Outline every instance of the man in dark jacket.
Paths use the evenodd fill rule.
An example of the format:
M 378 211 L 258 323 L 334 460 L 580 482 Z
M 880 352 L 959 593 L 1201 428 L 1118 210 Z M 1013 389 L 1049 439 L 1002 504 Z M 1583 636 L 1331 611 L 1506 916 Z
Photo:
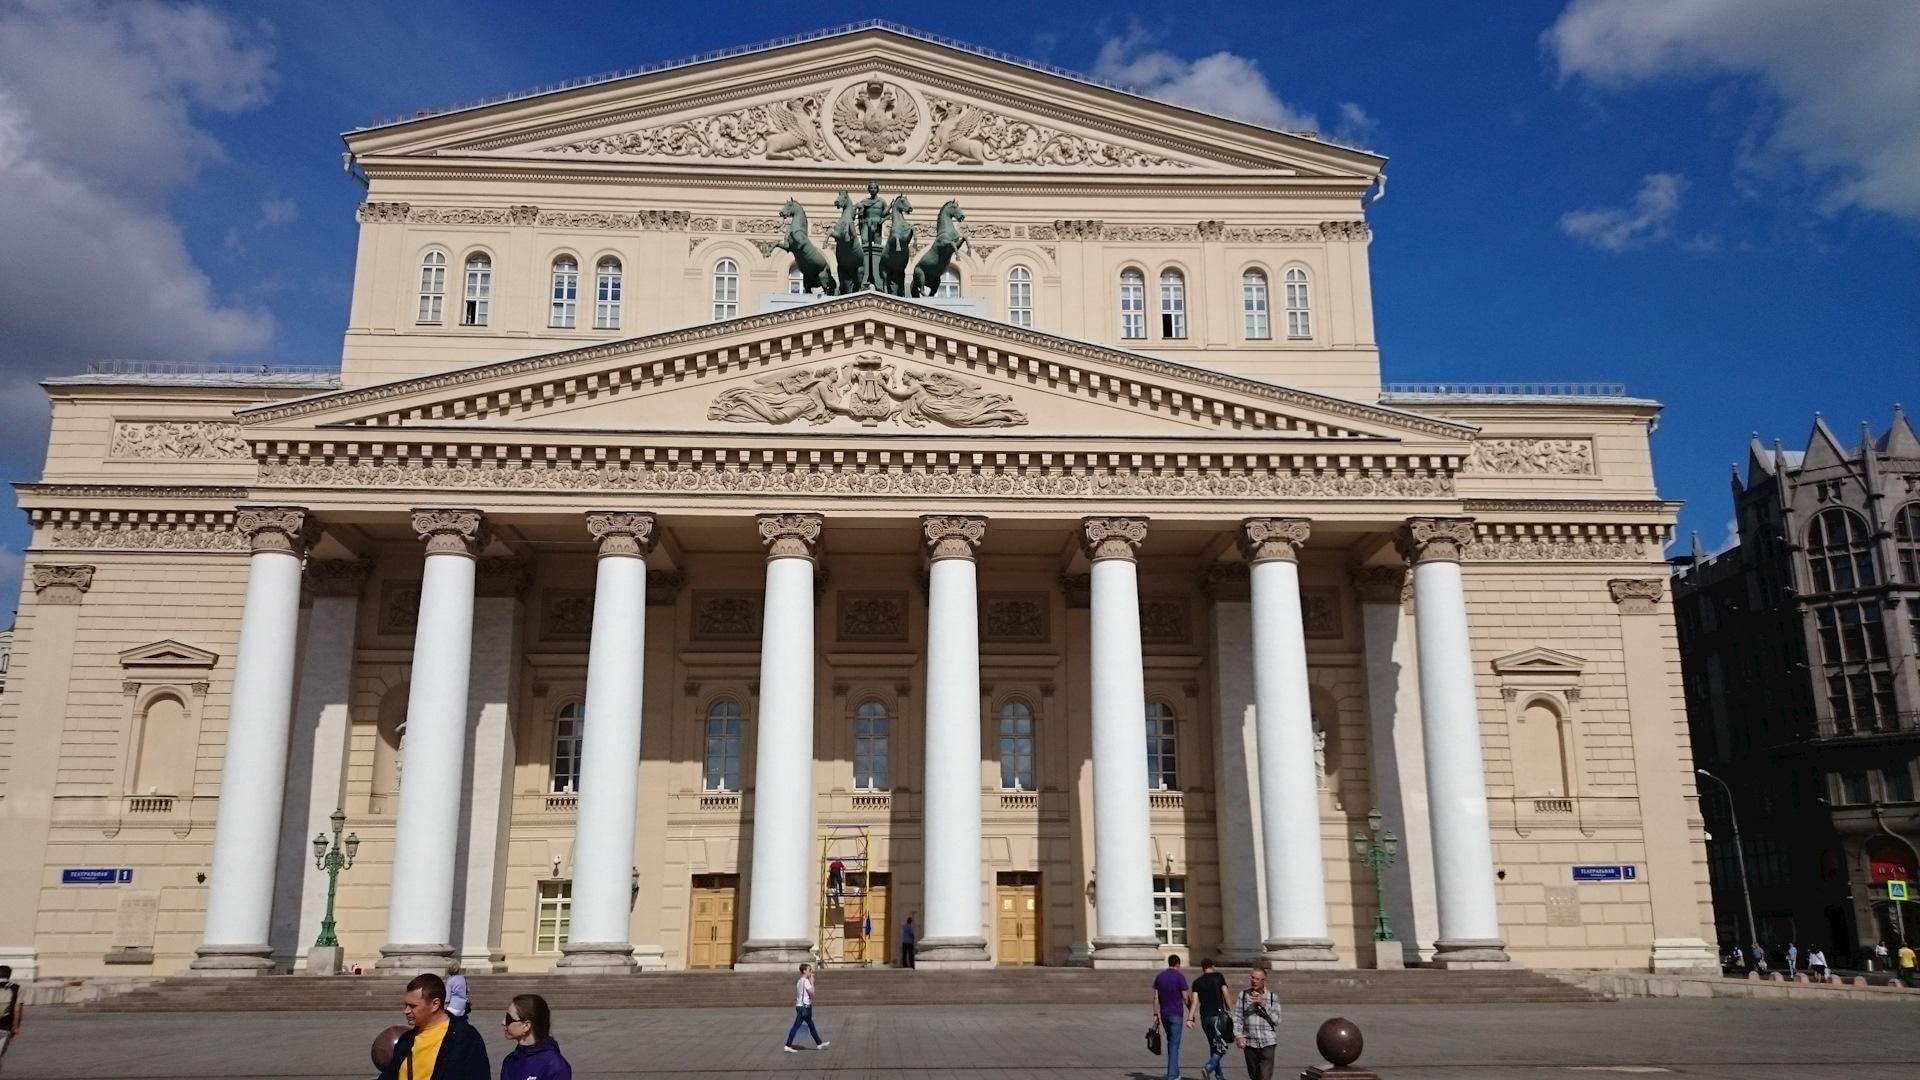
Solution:
M 464 1018 L 446 1012 L 446 990 L 443 980 L 434 973 L 419 975 L 408 984 L 402 1010 L 410 1029 L 396 1043 L 391 1060 L 381 1074 L 380 1080 L 493 1080 L 484 1039 Z

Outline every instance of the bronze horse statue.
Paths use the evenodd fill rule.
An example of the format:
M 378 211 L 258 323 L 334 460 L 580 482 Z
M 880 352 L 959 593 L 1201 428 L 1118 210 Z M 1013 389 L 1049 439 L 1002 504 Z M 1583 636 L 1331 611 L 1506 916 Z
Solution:
M 915 265 L 911 286 L 906 295 L 910 297 L 921 296 L 923 288 L 928 296 L 937 292 L 953 258 L 961 247 L 967 243 L 967 238 L 958 231 L 955 222 L 965 220 L 965 215 L 956 200 L 950 199 L 943 205 L 938 214 L 933 242 Z
M 808 237 L 808 220 L 804 208 L 795 200 L 790 198 L 781 209 L 779 216 L 788 221 L 787 232 L 773 247 L 793 253 L 795 266 L 803 275 L 803 292 L 810 296 L 817 287 L 826 295 L 834 295 L 837 291 L 837 285 L 825 257 Z
M 863 259 L 854 223 L 853 202 L 848 193 L 843 192 L 835 198 L 833 205 L 840 211 L 839 217 L 830 234 L 834 243 L 836 261 L 839 271 L 839 292 L 843 294 L 857 291 L 867 285 L 863 280 Z
M 914 209 L 906 196 L 902 194 L 895 196 L 890 205 L 889 229 L 881 267 L 884 293 L 899 296 L 906 296 L 907 267 L 913 251 L 915 228 L 906 218 Z

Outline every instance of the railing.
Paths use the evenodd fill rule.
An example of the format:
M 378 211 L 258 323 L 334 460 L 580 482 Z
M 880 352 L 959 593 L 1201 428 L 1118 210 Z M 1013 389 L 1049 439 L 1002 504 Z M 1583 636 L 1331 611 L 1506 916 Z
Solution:
M 700 809 L 704 811 L 728 811 L 739 810 L 741 803 L 741 796 L 739 792 L 721 791 L 710 791 L 701 793 L 700 800 Z
M 891 792 L 855 792 L 850 797 L 850 808 L 859 811 L 885 811 L 891 809 Z
M 148 796 L 130 796 L 127 803 L 127 812 L 131 814 L 148 814 L 171 813 L 176 798 L 172 796 L 150 795 Z
M 1002 791 L 999 795 L 999 807 L 1004 810 L 1022 810 L 1037 809 L 1039 804 L 1038 793 L 1022 791 Z
M 1920 712 L 1910 711 L 1880 713 L 1874 716 L 1834 717 L 1821 717 L 1817 727 L 1820 739 L 1842 739 L 1884 737 L 1920 733 Z
M 129 359 L 92 360 L 87 367 L 87 374 L 131 375 L 213 376 L 218 375 L 293 376 L 313 377 L 338 375 L 338 368 L 321 365 L 298 365 L 189 361 L 164 361 Z
M 560 813 L 564 812 L 569 813 L 577 811 L 578 803 L 578 793 L 550 793 L 545 796 L 544 807 L 547 812 Z
M 1381 397 L 1398 399 L 1432 399 L 1489 397 L 1532 398 L 1619 399 L 1629 397 L 1625 384 L 1616 382 L 1523 382 L 1397 382 L 1383 384 Z
M 1182 792 L 1173 790 L 1158 790 L 1149 792 L 1149 804 L 1151 810 L 1180 810 L 1184 808 L 1184 796 Z
M 1573 800 L 1569 798 L 1535 798 L 1533 802 L 1533 809 L 1535 814 L 1572 814 L 1574 810 Z

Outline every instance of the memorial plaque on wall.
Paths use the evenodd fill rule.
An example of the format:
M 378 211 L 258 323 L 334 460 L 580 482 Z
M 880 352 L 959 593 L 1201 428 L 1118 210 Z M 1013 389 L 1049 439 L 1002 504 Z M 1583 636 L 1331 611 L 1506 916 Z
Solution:
M 106 960 L 110 963 L 151 963 L 155 938 L 160 897 L 157 891 L 128 891 L 121 896 L 117 910 L 115 926 Z

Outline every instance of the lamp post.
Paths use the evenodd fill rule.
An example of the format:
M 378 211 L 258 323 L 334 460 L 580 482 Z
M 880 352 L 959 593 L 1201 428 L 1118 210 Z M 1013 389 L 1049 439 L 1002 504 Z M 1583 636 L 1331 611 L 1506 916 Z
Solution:
M 1356 853 L 1374 873 L 1376 888 L 1376 920 L 1373 939 L 1377 942 L 1393 941 L 1394 937 L 1388 918 L 1384 900 L 1384 870 L 1394 864 L 1397 853 L 1398 839 L 1392 832 L 1382 832 L 1383 816 L 1379 808 L 1373 808 L 1367 816 L 1368 832 L 1355 832 L 1353 840 Z
M 316 868 L 324 871 L 329 878 L 325 913 L 313 948 L 335 948 L 339 946 L 334 915 L 338 876 L 342 871 L 351 867 L 360 842 L 356 834 L 350 832 L 343 840 L 341 835 L 346 819 L 343 809 L 337 809 L 329 818 L 332 828 L 332 840 L 330 845 L 326 833 L 317 834 L 312 841 Z
M 1737 866 L 1740 873 L 1744 907 L 1749 927 L 1749 944 L 1758 944 L 1757 925 L 1754 920 L 1751 903 L 1751 898 L 1733 795 L 1730 786 L 1722 779 L 1702 768 L 1696 768 L 1696 774 L 1720 785 L 1726 794 L 1730 821 L 1733 834 Z M 1757 959 L 1752 962 L 1757 965 Z

